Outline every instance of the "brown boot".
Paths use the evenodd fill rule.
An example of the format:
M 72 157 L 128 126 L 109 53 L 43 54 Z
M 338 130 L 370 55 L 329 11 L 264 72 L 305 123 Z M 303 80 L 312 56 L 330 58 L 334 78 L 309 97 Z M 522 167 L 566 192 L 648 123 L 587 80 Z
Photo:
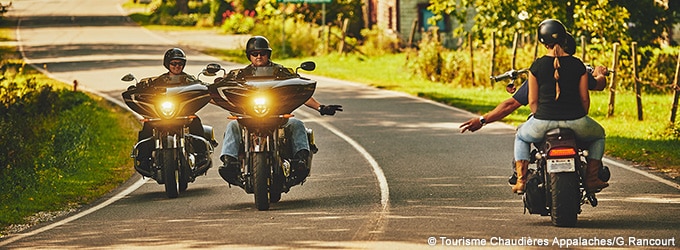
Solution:
M 515 162 L 515 166 L 517 175 L 517 182 L 512 188 L 513 193 L 522 194 L 523 194 L 525 189 L 525 185 L 527 181 L 527 174 L 529 162 L 526 160 L 518 160 Z
M 609 186 L 608 182 L 604 182 L 598 178 L 598 172 L 600 168 L 602 168 L 602 160 L 587 159 L 587 166 L 585 180 L 585 185 L 587 193 L 596 193 Z

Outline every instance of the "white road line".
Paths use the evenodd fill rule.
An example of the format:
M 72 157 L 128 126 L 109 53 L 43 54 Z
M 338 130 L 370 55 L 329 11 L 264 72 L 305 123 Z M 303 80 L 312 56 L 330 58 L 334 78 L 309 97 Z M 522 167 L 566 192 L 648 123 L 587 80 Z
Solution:
M 132 185 L 109 199 L 95 206 L 59 221 L 26 233 L 18 234 L 4 241 L 0 242 L 0 247 L 4 246 L 11 243 L 26 237 L 32 236 L 52 229 L 68 223 L 78 219 L 96 211 L 105 207 L 117 201 L 131 193 L 147 182 L 148 179 L 144 178 L 140 178 L 140 179 Z
M 305 122 L 314 122 L 319 124 L 347 142 L 349 144 L 365 158 L 371 166 L 376 177 L 380 188 L 381 198 L 381 205 L 383 213 L 389 211 L 389 189 L 388 185 L 387 180 L 382 169 L 374 158 L 357 142 L 336 128 L 325 121 L 320 119 L 313 118 L 313 115 L 308 112 L 299 109 L 294 112 L 305 117 Z
M 638 169 L 634 167 L 605 158 L 603 158 L 602 161 L 607 164 L 611 165 L 615 165 L 617 167 L 622 168 L 627 170 L 644 176 L 654 180 L 661 183 L 665 184 L 669 186 L 680 190 L 680 184 L 675 183 L 658 176 L 650 173 L 643 170 Z

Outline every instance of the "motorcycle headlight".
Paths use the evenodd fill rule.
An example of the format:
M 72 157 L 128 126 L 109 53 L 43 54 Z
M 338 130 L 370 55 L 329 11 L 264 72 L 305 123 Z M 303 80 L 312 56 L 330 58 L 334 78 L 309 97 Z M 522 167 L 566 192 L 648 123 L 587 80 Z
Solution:
M 162 101 L 159 107 L 160 114 L 162 117 L 163 118 L 168 119 L 173 118 L 176 114 L 176 106 L 174 102 L 170 101 Z
M 264 97 L 258 97 L 253 100 L 253 110 L 255 114 L 256 115 L 261 117 L 266 115 L 269 112 L 270 108 L 269 110 L 267 99 Z

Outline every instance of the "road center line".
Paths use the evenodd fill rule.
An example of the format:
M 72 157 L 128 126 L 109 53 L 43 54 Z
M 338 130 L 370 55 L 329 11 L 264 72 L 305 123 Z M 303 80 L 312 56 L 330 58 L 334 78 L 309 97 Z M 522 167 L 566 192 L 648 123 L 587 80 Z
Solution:
M 382 169 L 374 158 L 357 142 L 336 128 L 325 121 L 320 119 L 313 118 L 313 115 L 308 112 L 299 109 L 294 111 L 308 119 L 313 119 L 308 121 L 317 123 L 324 127 L 339 137 L 344 140 L 353 147 L 366 159 L 371 166 L 379 184 L 381 195 L 381 206 L 384 213 L 389 209 L 389 189 L 388 185 L 387 180 Z

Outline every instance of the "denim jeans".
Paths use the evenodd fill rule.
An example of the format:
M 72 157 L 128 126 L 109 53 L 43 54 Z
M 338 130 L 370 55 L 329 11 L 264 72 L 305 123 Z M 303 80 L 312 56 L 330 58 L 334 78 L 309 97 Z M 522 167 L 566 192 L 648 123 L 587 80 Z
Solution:
M 551 129 L 556 128 L 569 128 L 573 130 L 578 140 L 589 144 L 588 150 L 589 152 L 587 158 L 597 160 L 601 160 L 604 154 L 605 140 L 605 132 L 603 127 L 589 116 L 585 116 L 580 119 L 559 121 L 551 120 L 542 120 L 532 117 L 519 127 L 515 137 L 514 152 L 514 156 L 516 160 L 529 160 L 531 143 L 537 143 L 543 140 L 546 132 Z
M 237 121 L 230 121 L 227 125 L 224 136 L 222 146 L 221 156 L 227 155 L 238 159 L 238 155 L 242 142 L 241 129 Z M 301 150 L 305 149 L 309 151 L 310 148 L 304 123 L 300 120 L 295 118 L 290 118 L 287 123 L 283 125 L 285 133 L 292 139 L 293 149 L 293 153 L 299 152 Z

